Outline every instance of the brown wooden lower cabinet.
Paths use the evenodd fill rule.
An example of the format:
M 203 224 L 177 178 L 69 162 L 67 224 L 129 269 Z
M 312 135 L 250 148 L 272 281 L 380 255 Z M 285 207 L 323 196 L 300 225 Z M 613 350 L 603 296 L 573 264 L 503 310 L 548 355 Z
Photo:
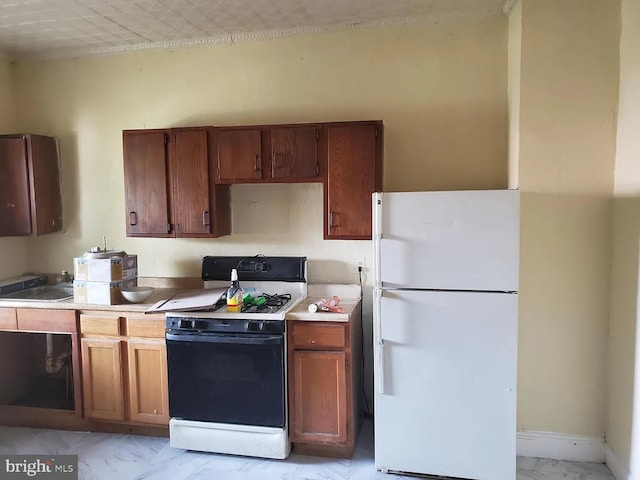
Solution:
M 124 421 L 124 396 L 122 376 L 121 341 L 117 338 L 82 338 L 82 363 L 85 416 L 91 419 Z
M 87 312 L 80 315 L 83 370 L 83 384 L 85 411 L 86 417 L 91 420 L 123 423 L 168 425 L 169 419 L 167 386 L 166 347 L 164 337 L 164 315 L 139 317 L 114 314 L 110 312 Z
M 295 453 L 351 458 L 355 449 L 361 416 L 360 403 L 361 382 L 360 345 L 361 338 L 359 311 L 347 322 L 288 321 L 289 433 Z
M 294 365 L 293 372 L 295 389 L 293 393 L 293 404 L 296 411 L 292 414 L 291 433 L 291 440 L 295 442 L 332 443 L 344 443 L 347 439 L 348 422 L 347 407 L 347 369 L 345 352 L 319 351 L 293 351 Z
M 164 340 L 151 340 L 133 339 L 128 341 L 129 381 L 130 419 L 137 422 L 160 424 L 168 424 L 167 361 L 166 345 Z

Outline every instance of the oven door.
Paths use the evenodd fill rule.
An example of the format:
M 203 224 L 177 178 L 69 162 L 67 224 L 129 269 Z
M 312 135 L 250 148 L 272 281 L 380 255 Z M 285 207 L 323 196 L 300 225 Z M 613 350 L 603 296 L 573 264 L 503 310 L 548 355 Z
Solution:
M 285 419 L 284 335 L 261 334 L 174 332 L 169 331 L 166 335 L 168 368 L 170 416 L 187 420 L 257 426 L 285 427 Z

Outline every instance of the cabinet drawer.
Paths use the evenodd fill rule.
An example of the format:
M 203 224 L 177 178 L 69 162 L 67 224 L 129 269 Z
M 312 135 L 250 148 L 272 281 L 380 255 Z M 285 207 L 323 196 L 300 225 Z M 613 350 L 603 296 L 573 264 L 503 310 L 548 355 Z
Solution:
M 106 335 L 112 335 L 116 336 L 120 334 L 120 329 L 119 325 L 120 321 L 120 317 L 111 317 L 91 315 L 81 314 L 80 317 L 80 325 L 81 333 L 85 334 Z
M 320 347 L 329 348 L 344 348 L 346 345 L 346 328 L 344 324 L 338 324 L 307 322 L 295 322 L 293 325 L 293 344 L 294 348 L 316 348 Z
M 17 309 L 17 324 L 19 330 L 32 331 L 55 332 L 66 332 L 73 333 L 77 332 L 76 315 L 76 311 L 72 310 L 34 309 Z
M 126 330 L 125 335 L 132 337 L 159 338 L 164 338 L 165 334 L 165 323 L 164 314 L 159 318 L 150 318 L 148 317 L 144 318 L 128 317 L 126 320 Z
M 8 329 L 13 330 L 17 329 L 17 321 L 16 310 L 12 308 L 0 308 L 0 329 Z

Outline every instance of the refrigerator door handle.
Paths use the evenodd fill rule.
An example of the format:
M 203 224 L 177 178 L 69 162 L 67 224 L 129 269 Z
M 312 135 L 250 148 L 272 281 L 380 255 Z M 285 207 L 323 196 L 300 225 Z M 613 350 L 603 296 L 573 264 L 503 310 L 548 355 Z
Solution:
M 374 370 L 376 371 L 377 389 L 378 394 L 385 394 L 385 387 L 384 368 L 385 364 L 384 347 L 384 341 L 382 337 L 382 319 L 381 321 L 382 307 L 381 302 L 384 291 L 380 289 L 374 289 L 374 333 L 376 357 L 375 361 L 376 363 Z
M 384 342 L 381 338 L 378 341 L 378 385 L 378 394 L 385 394 L 385 390 L 384 367 Z

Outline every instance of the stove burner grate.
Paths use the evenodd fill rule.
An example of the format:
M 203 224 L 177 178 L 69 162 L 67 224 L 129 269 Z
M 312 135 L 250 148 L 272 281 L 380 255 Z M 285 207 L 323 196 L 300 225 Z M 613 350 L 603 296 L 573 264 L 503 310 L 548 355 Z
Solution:
M 266 305 L 271 306 L 277 306 L 281 307 L 287 303 L 291 300 L 292 296 L 291 294 L 278 294 L 272 295 L 265 294 L 261 295 L 266 299 Z
M 277 311 L 290 301 L 292 297 L 291 294 L 276 294 L 272 295 L 264 294 L 257 298 L 261 297 L 265 299 L 264 303 L 260 305 L 244 305 L 242 308 L 242 312 L 251 313 L 273 313 Z

